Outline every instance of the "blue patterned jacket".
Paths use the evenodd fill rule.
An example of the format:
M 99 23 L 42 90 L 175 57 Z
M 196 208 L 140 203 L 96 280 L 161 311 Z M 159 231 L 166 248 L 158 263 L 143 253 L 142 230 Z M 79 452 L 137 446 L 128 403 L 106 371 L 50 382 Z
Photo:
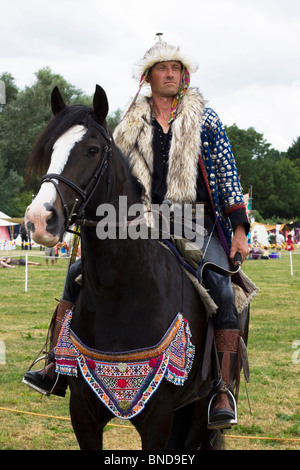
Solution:
M 249 229 L 249 225 L 244 202 L 243 195 L 235 160 L 230 143 L 227 136 L 221 121 L 213 109 L 206 108 L 203 116 L 204 120 L 201 134 L 202 150 L 202 155 L 199 159 L 199 164 L 203 174 L 214 211 L 218 221 L 218 228 L 221 238 L 225 238 L 227 245 L 230 245 L 232 234 L 232 228 L 241 223 L 245 224 L 246 233 Z

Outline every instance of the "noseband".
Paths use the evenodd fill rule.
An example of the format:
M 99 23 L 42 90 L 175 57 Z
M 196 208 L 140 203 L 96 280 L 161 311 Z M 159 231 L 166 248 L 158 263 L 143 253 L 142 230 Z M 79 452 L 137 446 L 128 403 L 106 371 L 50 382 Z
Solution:
M 93 125 L 99 130 L 106 140 L 106 144 L 104 148 L 97 168 L 86 187 L 83 189 L 73 182 L 59 174 L 53 173 L 48 173 L 42 177 L 41 184 L 48 182 L 53 184 L 60 198 L 62 203 L 67 230 L 73 232 L 68 228 L 75 223 L 82 225 L 84 224 L 84 213 L 87 206 L 99 184 L 101 179 L 109 165 L 110 158 L 112 154 L 111 139 L 106 129 L 102 126 L 98 124 Z M 75 200 L 72 210 L 70 211 L 65 201 L 61 190 L 59 186 L 58 181 L 62 182 L 71 188 L 81 197 L 82 201 L 76 213 L 74 211 L 78 199 Z M 107 192 L 107 197 L 109 192 L 111 182 L 109 177 L 108 181 Z

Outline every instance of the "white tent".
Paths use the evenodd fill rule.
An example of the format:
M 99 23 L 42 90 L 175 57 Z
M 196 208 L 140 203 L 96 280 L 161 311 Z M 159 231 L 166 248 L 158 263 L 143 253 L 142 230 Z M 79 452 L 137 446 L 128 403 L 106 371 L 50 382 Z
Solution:
M 266 227 L 262 224 L 253 224 L 251 232 L 251 238 L 252 244 L 255 240 L 260 244 L 265 246 L 269 246 L 268 235 L 268 233 Z
M 13 218 L 9 216 L 1 211 L 0 212 L 0 226 L 8 226 L 19 225 L 23 223 L 24 223 L 24 218 Z
M 9 221 L 10 217 L 6 214 L 0 211 L 0 239 L 9 240 L 11 239 L 10 234 L 9 227 L 13 226 L 14 225 L 18 225 L 14 222 L 11 222 Z

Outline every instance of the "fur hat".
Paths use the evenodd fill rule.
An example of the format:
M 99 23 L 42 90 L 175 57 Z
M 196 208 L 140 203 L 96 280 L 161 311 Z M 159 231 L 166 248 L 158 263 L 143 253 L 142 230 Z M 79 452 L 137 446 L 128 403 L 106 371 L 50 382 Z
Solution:
M 155 45 L 146 52 L 144 56 L 136 65 L 134 72 L 134 78 L 140 80 L 142 75 L 150 68 L 157 63 L 161 62 L 170 61 L 177 61 L 182 63 L 187 69 L 191 73 L 195 73 L 197 70 L 197 64 L 189 57 L 183 52 L 179 46 L 170 45 L 160 39 Z

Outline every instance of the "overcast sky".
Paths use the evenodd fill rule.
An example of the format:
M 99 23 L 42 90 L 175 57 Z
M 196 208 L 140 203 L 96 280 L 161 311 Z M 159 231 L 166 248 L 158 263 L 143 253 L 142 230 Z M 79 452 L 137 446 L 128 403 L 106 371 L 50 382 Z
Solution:
M 277 150 L 284 151 L 300 136 L 300 5 L 299 0 L 202 0 L 154 0 L 147 2 L 136 0 L 8 0 L 0 2 L 0 75 L 4 72 L 11 72 L 20 90 L 35 83 L 35 73 L 41 68 L 48 66 L 86 94 L 93 94 L 96 82 L 106 90 L 110 105 L 110 112 L 124 108 L 137 91 L 138 85 L 132 77 L 134 65 L 155 42 L 155 34 L 162 31 L 165 42 L 175 45 L 180 45 L 200 64 L 197 73 L 193 75 L 191 84 L 198 87 L 211 107 L 218 113 L 224 124 L 229 125 L 236 123 L 239 128 L 247 129 L 252 126 Z

